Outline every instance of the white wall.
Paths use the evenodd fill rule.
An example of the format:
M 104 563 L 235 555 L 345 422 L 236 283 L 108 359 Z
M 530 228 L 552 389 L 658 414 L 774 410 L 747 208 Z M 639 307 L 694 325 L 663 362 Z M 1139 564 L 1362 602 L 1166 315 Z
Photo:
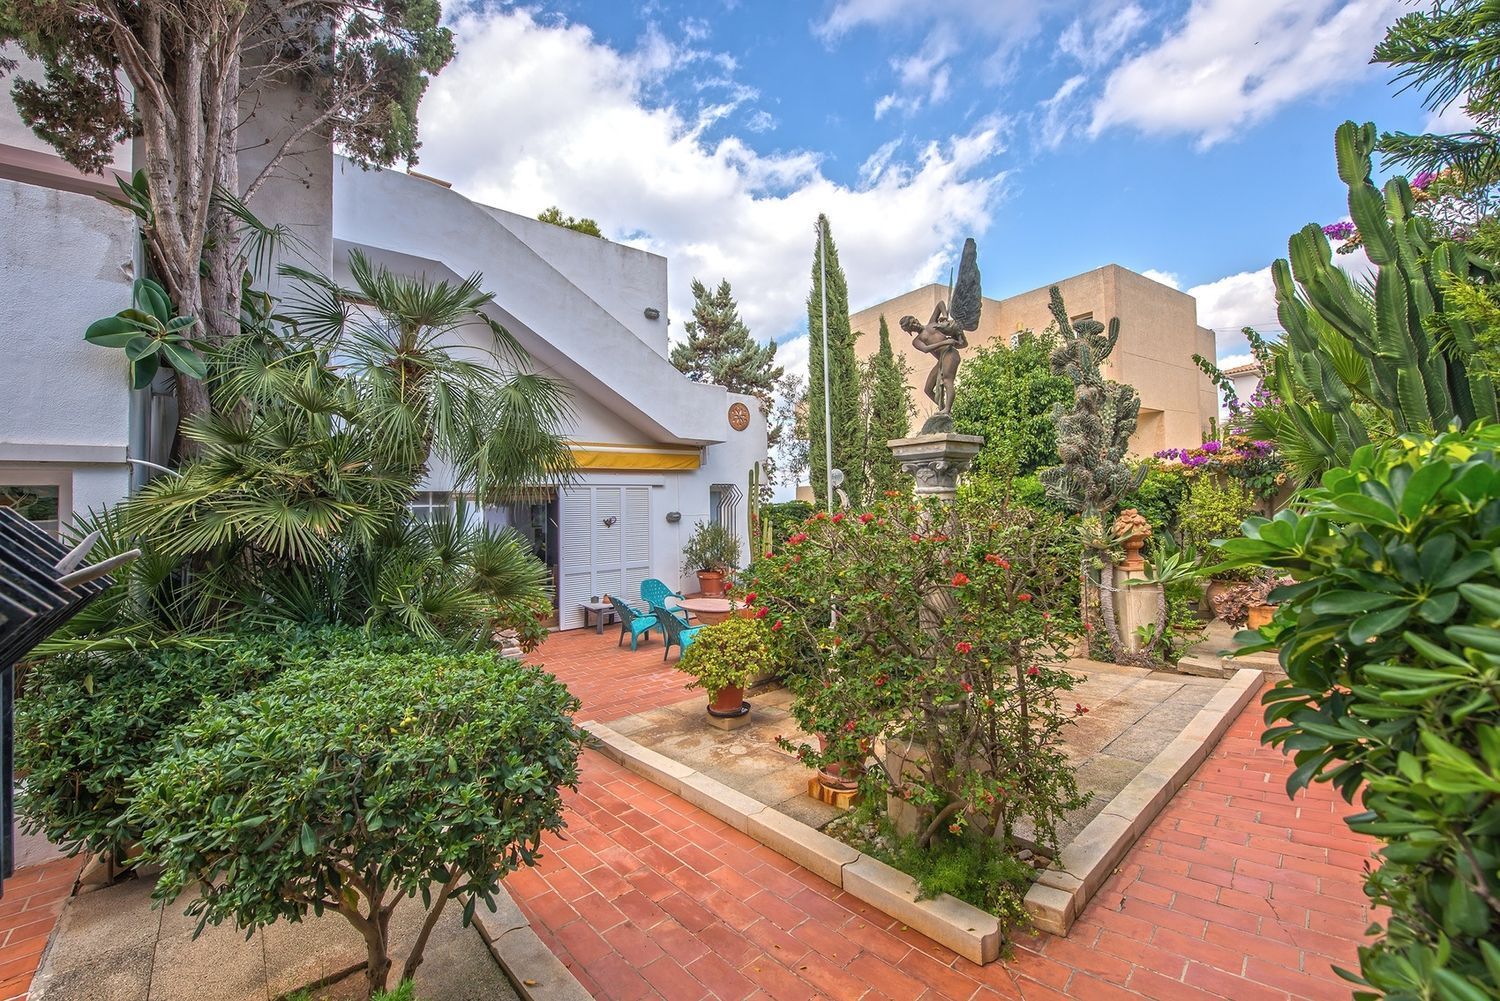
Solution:
M 658 255 L 489 206 L 482 206 L 489 214 L 517 236 L 661 356 L 668 355 L 667 260 Z M 647 319 L 643 312 L 650 306 L 661 312 L 656 320 Z

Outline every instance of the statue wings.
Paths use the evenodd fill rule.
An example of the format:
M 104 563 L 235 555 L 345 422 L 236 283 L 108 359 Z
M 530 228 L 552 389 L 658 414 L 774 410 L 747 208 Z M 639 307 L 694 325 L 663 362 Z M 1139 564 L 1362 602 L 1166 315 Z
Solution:
M 950 295 L 949 314 L 966 332 L 974 332 L 978 327 L 982 306 L 981 280 L 977 262 L 977 248 L 973 238 L 967 238 L 964 244 L 956 281 Z

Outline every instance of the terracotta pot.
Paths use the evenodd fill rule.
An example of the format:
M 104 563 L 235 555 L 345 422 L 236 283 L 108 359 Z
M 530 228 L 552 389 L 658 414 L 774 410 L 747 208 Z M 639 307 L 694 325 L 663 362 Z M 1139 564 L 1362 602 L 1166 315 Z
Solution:
M 1226 593 L 1233 586 L 1233 582 L 1215 579 L 1209 581 L 1204 593 L 1204 609 L 1212 617 L 1217 617 L 1217 611 L 1215 599 Z
M 713 699 L 708 708 L 709 714 L 722 718 L 735 717 L 743 715 L 749 711 L 749 706 L 744 699 L 744 689 L 739 686 L 727 686 L 713 693 Z
M 722 597 L 725 592 L 724 588 L 725 576 L 722 571 L 698 570 L 697 575 L 701 593 L 703 597 Z
M 1275 611 L 1275 606 L 1264 604 L 1250 606 L 1247 611 L 1247 620 L 1246 627 L 1253 630 L 1262 628 L 1271 622 Z
M 817 774 L 820 784 L 829 789 L 837 791 L 850 791 L 858 788 L 859 777 L 863 772 L 863 762 L 845 762 L 826 765 L 819 769 Z M 826 751 L 829 742 L 824 735 L 818 734 L 819 751 Z

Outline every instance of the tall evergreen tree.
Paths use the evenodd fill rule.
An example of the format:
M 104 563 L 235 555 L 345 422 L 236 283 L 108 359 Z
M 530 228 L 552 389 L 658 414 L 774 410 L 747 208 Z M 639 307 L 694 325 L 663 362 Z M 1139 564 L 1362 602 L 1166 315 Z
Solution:
M 826 238 L 828 395 L 830 405 L 833 467 L 844 470 L 846 478 L 844 489 L 852 499 L 862 496 L 862 457 L 859 446 L 859 370 L 849 318 L 847 282 L 838 261 L 837 249 L 824 215 L 818 216 Z M 809 358 L 808 421 L 810 432 L 809 461 L 812 487 L 820 505 L 827 502 L 826 466 L 827 446 L 824 417 L 824 394 L 822 253 L 824 242 L 815 237 L 811 290 L 808 299 Z
M 753 395 L 760 399 L 765 413 L 769 416 L 774 405 L 776 385 L 783 376 L 783 369 L 775 364 L 777 344 L 773 341 L 762 344 L 754 339 L 738 314 L 737 304 L 727 280 L 722 280 L 716 290 L 710 292 L 699 279 L 692 282 L 694 300 L 693 318 L 685 324 L 686 341 L 673 345 L 670 362 L 695 381 L 721 385 L 733 392 Z
M 907 373 L 904 361 L 896 357 L 892 348 L 888 323 L 883 313 L 880 318 L 877 352 L 861 367 L 861 406 L 860 423 L 863 456 L 862 467 L 863 493 L 857 500 L 862 504 L 872 503 L 888 490 L 896 489 L 901 481 L 901 470 L 887 444 L 891 440 L 909 435 L 913 408 L 907 389 Z

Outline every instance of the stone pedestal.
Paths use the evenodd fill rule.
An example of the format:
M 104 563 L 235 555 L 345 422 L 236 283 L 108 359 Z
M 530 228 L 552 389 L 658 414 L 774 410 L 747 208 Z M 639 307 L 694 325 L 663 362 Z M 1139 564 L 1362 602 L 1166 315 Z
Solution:
M 986 440 L 981 436 L 946 433 L 938 433 L 888 441 L 887 445 L 904 471 L 915 478 L 915 493 L 918 498 L 933 497 L 949 502 L 956 499 L 957 477 L 967 470 Z
M 1144 646 L 1136 632 L 1140 626 L 1157 624 L 1161 591 L 1160 584 L 1127 584 L 1133 580 L 1144 580 L 1147 575 L 1144 570 L 1127 570 L 1122 567 L 1116 567 L 1113 577 L 1116 623 L 1122 644 L 1127 652 L 1139 653 Z

